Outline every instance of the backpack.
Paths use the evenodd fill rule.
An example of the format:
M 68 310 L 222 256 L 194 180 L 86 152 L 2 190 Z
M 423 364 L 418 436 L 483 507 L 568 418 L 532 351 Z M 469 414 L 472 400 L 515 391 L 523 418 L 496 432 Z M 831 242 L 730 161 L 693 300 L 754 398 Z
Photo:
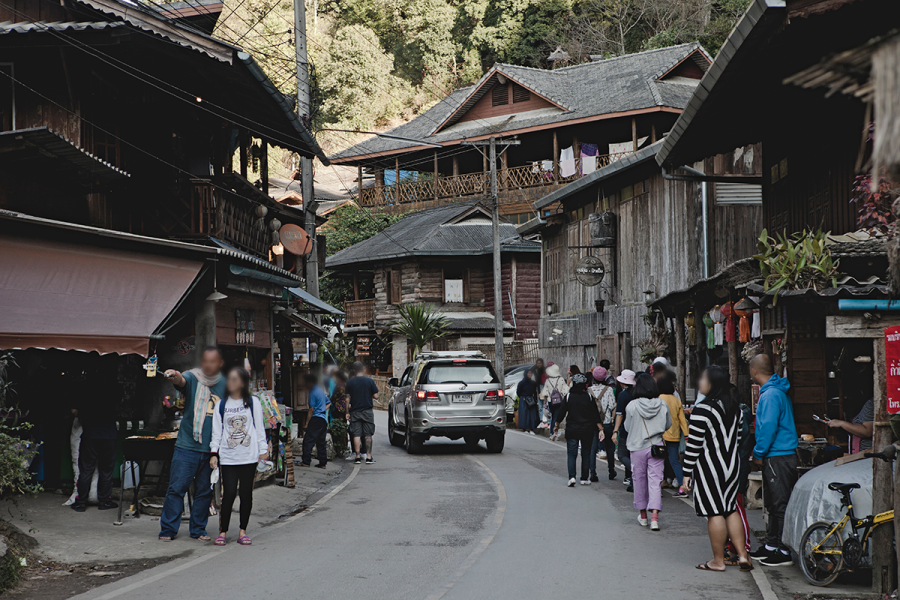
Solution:
M 562 403 L 563 397 L 561 393 L 557 388 L 559 378 L 553 383 L 553 389 L 550 394 L 550 401 L 551 405 L 557 405 Z
M 255 403 L 259 401 L 255 396 L 251 396 L 251 405 L 250 409 L 254 428 L 255 428 Z M 225 406 L 227 399 L 219 401 L 219 415 L 224 425 Z

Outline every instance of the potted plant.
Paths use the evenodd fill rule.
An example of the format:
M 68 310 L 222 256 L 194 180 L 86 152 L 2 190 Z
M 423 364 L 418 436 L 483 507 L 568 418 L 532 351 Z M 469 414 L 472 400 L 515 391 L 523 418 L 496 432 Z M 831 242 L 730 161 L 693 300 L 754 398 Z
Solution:
M 598 299 L 594 301 L 595 307 L 596 312 L 603 312 L 605 304 L 605 300 L 601 299 Z

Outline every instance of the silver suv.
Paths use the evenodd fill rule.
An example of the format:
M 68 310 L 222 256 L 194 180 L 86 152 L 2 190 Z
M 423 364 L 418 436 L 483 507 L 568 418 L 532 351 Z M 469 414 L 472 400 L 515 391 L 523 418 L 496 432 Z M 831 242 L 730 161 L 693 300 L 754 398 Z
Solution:
M 420 454 L 425 441 L 432 437 L 445 437 L 453 440 L 464 439 L 469 446 L 475 446 L 484 439 L 489 452 L 501 453 L 505 444 L 506 415 L 504 394 L 493 366 L 481 352 L 467 351 L 451 352 L 429 352 L 421 354 L 408 366 L 400 378 L 392 378 L 389 383 L 392 389 L 388 410 L 388 424 L 390 443 L 395 446 L 405 446 L 410 454 Z

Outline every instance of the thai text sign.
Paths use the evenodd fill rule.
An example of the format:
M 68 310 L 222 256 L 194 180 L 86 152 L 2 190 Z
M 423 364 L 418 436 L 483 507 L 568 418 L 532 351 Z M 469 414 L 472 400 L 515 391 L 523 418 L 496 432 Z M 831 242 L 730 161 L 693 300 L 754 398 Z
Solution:
M 885 328 L 885 345 L 886 379 L 886 409 L 889 414 L 895 414 L 900 413 L 900 326 Z

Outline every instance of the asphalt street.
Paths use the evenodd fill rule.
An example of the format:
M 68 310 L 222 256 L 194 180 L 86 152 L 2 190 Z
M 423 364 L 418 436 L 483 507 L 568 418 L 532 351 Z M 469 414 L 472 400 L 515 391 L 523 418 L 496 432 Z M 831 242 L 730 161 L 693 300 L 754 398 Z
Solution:
M 409 456 L 404 449 L 391 447 L 386 436 L 386 413 L 376 413 L 375 464 L 354 467 L 307 510 L 253 531 L 253 546 L 202 547 L 189 556 L 96 589 L 78 598 L 139 600 L 177 597 L 198 600 L 226 598 L 331 598 L 336 592 L 345 598 L 404 598 L 420 600 L 490 598 L 494 599 L 572 597 L 699 599 L 721 600 L 775 597 L 760 592 L 759 573 L 741 573 L 735 567 L 724 573 L 699 572 L 693 567 L 711 556 L 704 523 L 685 502 L 664 496 L 660 533 L 640 526 L 621 478 L 608 482 L 603 464 L 600 484 L 566 488 L 565 445 L 515 432 L 508 433 L 503 454 L 488 454 L 483 445 L 472 453 L 463 443 L 437 439 L 425 444 L 425 455 Z

